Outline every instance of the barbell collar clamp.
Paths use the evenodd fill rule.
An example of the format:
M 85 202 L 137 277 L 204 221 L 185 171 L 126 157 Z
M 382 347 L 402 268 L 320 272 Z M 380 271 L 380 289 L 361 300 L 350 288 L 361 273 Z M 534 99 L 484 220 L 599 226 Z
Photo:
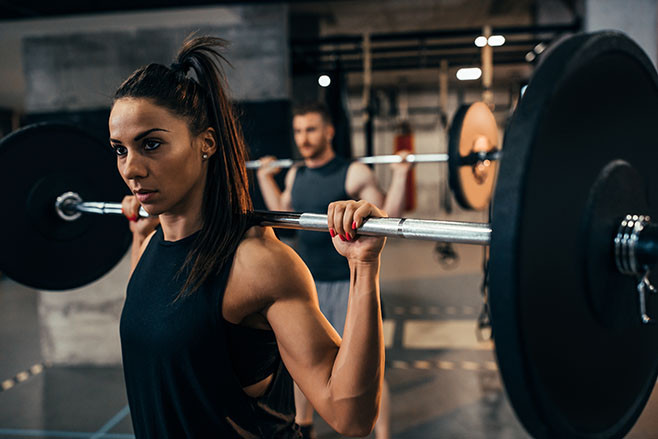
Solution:
M 56 198 L 55 209 L 59 217 L 67 221 L 73 221 L 78 219 L 82 213 L 103 214 L 110 214 L 123 215 L 122 207 L 120 203 L 88 201 L 83 201 L 79 194 L 75 192 L 67 192 Z M 149 217 L 149 215 L 141 205 L 139 211 L 139 216 L 143 218 Z
M 649 275 L 650 269 L 658 260 L 658 226 L 650 223 L 650 217 L 646 215 L 626 215 L 621 222 L 614 240 L 615 263 L 619 271 L 623 274 L 635 276 L 637 280 L 636 288 L 638 295 L 641 322 L 645 324 L 652 323 L 653 319 L 646 313 L 646 293 L 655 294 L 657 289 L 650 283 Z
M 489 151 L 474 151 L 467 155 L 463 156 L 459 158 L 459 162 L 460 166 L 464 166 L 475 165 L 481 162 L 487 161 L 499 161 L 502 157 L 502 150 L 494 149 Z

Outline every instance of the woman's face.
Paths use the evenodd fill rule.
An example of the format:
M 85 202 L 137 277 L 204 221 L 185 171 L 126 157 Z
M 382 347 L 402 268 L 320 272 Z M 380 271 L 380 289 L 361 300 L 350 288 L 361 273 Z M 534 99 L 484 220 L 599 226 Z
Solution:
M 118 170 L 125 182 L 149 214 L 158 215 L 163 213 L 182 214 L 191 210 L 198 210 L 201 205 L 207 170 L 206 161 L 201 157 L 205 153 L 210 157 L 215 151 L 215 143 L 211 128 L 197 136 L 193 136 L 185 119 L 177 116 L 168 110 L 155 104 L 150 99 L 136 98 L 121 98 L 114 103 L 109 120 L 110 143 L 116 154 Z

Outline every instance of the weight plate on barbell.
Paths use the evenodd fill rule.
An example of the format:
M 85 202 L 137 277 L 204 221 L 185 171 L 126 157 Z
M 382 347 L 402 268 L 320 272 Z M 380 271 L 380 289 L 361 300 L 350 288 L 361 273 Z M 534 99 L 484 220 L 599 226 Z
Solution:
M 129 229 L 124 218 L 110 215 L 83 215 L 77 220 L 68 223 L 58 216 L 54 208 L 56 197 L 67 191 L 77 192 L 85 201 L 120 200 L 128 192 L 117 171 L 115 161 L 109 147 L 82 130 L 63 124 L 42 123 L 25 127 L 0 140 L 0 187 L 4 187 L 3 213 L 0 217 L 0 270 L 16 281 L 34 288 L 48 290 L 65 290 L 82 286 L 99 278 L 112 269 L 125 254 L 131 242 Z
M 640 48 L 626 36 L 611 31 L 568 38 L 547 52 L 537 68 L 505 134 L 504 151 L 493 203 L 490 273 L 490 303 L 497 358 L 505 387 L 514 410 L 530 434 L 539 438 L 621 438 L 634 424 L 655 385 L 658 366 L 658 325 L 642 325 L 633 277 L 616 282 L 616 300 L 624 303 L 618 321 L 606 323 L 606 291 L 591 282 L 592 277 L 605 279 L 615 270 L 612 247 L 615 230 L 625 213 L 658 216 L 658 175 L 655 171 L 658 155 L 654 127 L 658 118 L 658 80 L 654 66 Z M 636 198 L 620 208 L 639 209 L 646 204 L 648 212 L 619 212 L 620 217 L 611 222 L 610 210 L 600 204 L 602 187 L 614 183 L 616 173 L 628 175 L 637 173 L 632 183 L 619 188 L 614 198 Z M 611 171 L 619 159 L 628 163 L 635 171 Z M 655 299 L 649 297 L 649 315 L 656 316 Z M 607 252 L 600 264 L 590 250 Z M 607 243 L 602 250 L 592 242 Z M 592 212 L 604 212 L 600 217 L 592 217 Z
M 483 210 L 488 206 L 493 193 L 498 161 L 494 160 L 474 165 L 466 165 L 461 162 L 463 158 L 475 152 L 487 152 L 498 148 L 498 129 L 495 118 L 488 106 L 482 102 L 476 102 L 469 105 L 464 105 L 460 107 L 453 118 L 449 131 L 448 156 L 449 185 L 458 203 L 464 208 L 472 210 Z

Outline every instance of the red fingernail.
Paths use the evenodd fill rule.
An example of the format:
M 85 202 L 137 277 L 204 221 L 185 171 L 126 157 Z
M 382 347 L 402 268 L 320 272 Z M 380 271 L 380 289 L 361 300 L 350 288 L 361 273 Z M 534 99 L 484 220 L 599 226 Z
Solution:
M 351 241 L 352 239 L 348 233 L 345 234 L 346 238 L 347 241 Z
M 352 225 L 352 229 L 355 230 L 357 228 L 356 221 L 353 221 Z
M 332 238 L 334 238 L 336 235 L 336 233 L 332 227 L 331 229 L 330 227 L 329 232 Z
M 343 236 L 342 234 L 340 235 L 339 236 L 342 241 L 346 241 L 346 240 Z
M 135 221 L 135 223 L 138 219 L 138 215 L 134 214 L 136 215 L 133 215 L 130 219 L 131 221 Z

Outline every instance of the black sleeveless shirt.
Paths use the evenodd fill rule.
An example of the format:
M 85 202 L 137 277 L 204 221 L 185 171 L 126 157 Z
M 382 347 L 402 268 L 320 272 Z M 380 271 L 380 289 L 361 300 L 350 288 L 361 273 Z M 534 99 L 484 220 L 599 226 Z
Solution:
M 309 168 L 303 165 L 297 169 L 291 193 L 293 211 L 326 214 L 327 207 L 331 202 L 352 199 L 345 191 L 345 183 L 347 172 L 351 162 L 343 158 L 337 156 L 326 164 L 317 168 Z M 328 233 L 322 233 L 306 231 L 297 231 L 296 250 L 310 270 L 315 280 L 325 281 L 344 280 L 350 280 L 350 272 L 347 260 L 336 251 Z
M 187 273 L 177 275 L 197 234 L 172 242 L 164 241 L 162 229 L 158 228 L 143 254 L 130 280 L 121 317 L 120 328 L 124 373 L 129 404 L 136 438 L 301 438 L 294 420 L 295 413 L 291 378 L 280 359 L 272 331 L 252 330 L 227 323 L 222 316 L 222 303 L 233 255 L 220 273 L 187 298 L 174 300 L 184 283 Z M 251 398 L 241 390 L 246 385 L 235 367 L 242 369 L 250 365 L 252 369 L 246 375 L 261 374 L 262 378 L 274 373 L 272 382 L 263 397 Z

